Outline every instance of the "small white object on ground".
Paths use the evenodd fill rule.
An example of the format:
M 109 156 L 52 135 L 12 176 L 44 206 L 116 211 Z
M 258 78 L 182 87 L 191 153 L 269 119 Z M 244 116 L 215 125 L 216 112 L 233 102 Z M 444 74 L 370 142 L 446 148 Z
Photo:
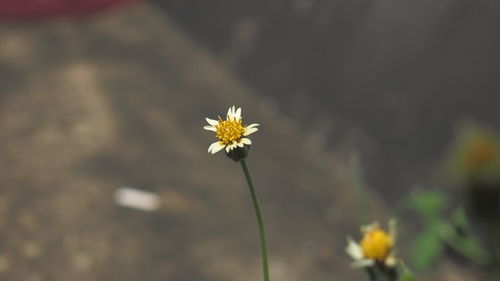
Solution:
M 135 188 L 131 187 L 120 187 L 115 191 L 114 198 L 115 201 L 118 205 L 144 211 L 154 211 L 158 209 L 160 205 L 160 201 L 159 196 L 153 193 Z

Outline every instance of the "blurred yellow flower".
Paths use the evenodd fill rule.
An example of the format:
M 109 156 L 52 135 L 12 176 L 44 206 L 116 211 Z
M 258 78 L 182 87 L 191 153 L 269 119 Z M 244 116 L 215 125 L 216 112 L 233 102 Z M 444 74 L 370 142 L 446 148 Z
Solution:
M 488 138 L 477 138 L 471 140 L 469 144 L 464 153 L 464 159 L 465 163 L 469 169 L 474 170 L 472 169 L 477 169 L 483 166 L 487 165 L 493 161 L 497 153 L 497 149 L 493 140 Z
M 361 230 L 363 234 L 363 238 L 359 244 L 354 241 L 351 237 L 348 237 L 348 243 L 346 251 L 355 261 L 352 263 L 353 267 L 361 267 L 372 266 L 376 264 L 383 265 L 389 267 L 393 267 L 396 265 L 397 261 L 394 254 L 394 246 L 396 238 L 396 228 L 395 221 L 391 220 L 389 223 L 389 232 L 382 230 L 377 222 L 362 227 Z
M 454 177 L 464 182 L 489 183 L 500 180 L 500 138 L 491 131 L 470 123 L 459 127 L 458 133 L 451 150 L 449 158 L 449 166 Z
M 241 108 L 237 108 L 233 106 L 229 108 L 225 121 L 219 117 L 217 121 L 209 118 L 205 120 L 211 125 L 202 127 L 206 130 L 215 132 L 216 136 L 219 140 L 211 144 L 208 149 L 209 153 L 213 154 L 225 148 L 226 153 L 228 153 L 232 150 L 238 147 L 243 147 L 246 145 L 251 145 L 251 140 L 245 137 L 257 131 L 257 126 L 260 124 L 253 124 L 246 126 L 242 125 Z
M 363 238 L 360 243 L 365 258 L 377 260 L 382 261 L 386 259 L 390 252 L 393 246 L 393 242 L 391 238 L 388 233 L 383 230 L 379 229 L 373 229 L 365 233 Z

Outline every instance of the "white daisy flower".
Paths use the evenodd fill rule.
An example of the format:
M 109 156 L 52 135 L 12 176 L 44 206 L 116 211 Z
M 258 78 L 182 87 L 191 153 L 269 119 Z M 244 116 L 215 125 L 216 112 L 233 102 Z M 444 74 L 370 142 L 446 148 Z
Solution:
M 394 252 L 394 247 L 396 240 L 396 224 L 394 220 L 389 221 L 389 232 L 382 230 L 377 222 L 375 222 L 369 225 L 361 227 L 361 232 L 363 233 L 363 237 L 360 243 L 356 243 L 351 237 L 347 237 L 348 244 L 345 251 L 354 259 L 352 266 L 357 268 L 374 266 L 375 265 L 379 265 L 392 268 L 396 266 L 397 262 Z
M 232 150 L 238 147 L 242 148 L 246 145 L 251 145 L 251 140 L 247 136 L 257 131 L 257 127 L 260 124 L 253 124 L 246 126 L 242 125 L 241 108 L 237 108 L 233 106 L 228 109 L 226 120 L 222 120 L 219 116 L 217 120 L 206 118 L 207 122 L 211 125 L 202 127 L 206 130 L 212 131 L 216 133 L 216 137 L 220 140 L 211 144 L 208 149 L 208 153 L 214 154 L 224 148 L 227 154 Z

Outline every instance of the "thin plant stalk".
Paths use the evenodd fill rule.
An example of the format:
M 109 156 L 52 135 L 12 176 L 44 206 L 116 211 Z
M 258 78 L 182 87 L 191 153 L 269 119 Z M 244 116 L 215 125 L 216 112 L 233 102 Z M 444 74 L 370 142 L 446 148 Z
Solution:
M 362 170 L 360 158 L 359 153 L 353 150 L 350 155 L 350 164 L 351 176 L 355 190 L 357 202 L 357 211 L 358 219 L 360 224 L 366 224 L 366 214 L 367 212 L 366 207 L 367 205 L 365 201 L 365 194 L 364 190 L 365 190 L 364 184 L 362 178 Z
M 251 177 L 246 164 L 245 159 L 240 161 L 251 194 L 254 207 L 258 223 L 261 250 L 262 258 L 263 273 L 265 281 L 270 281 L 269 275 L 268 258 L 266 243 L 265 233 L 264 226 L 261 214 L 258 200 L 253 185 Z

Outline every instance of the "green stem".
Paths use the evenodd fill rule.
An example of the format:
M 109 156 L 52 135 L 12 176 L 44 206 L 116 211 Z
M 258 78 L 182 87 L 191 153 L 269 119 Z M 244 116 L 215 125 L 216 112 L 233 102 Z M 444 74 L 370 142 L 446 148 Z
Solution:
M 362 177 L 362 170 L 359 153 L 355 151 L 352 151 L 350 157 L 350 165 L 351 175 L 356 194 L 357 212 L 359 222 L 360 226 L 366 223 L 366 215 L 367 211 L 366 209 L 367 205 L 365 201 L 365 196 L 364 191 L 365 189 Z
M 259 203 L 253 185 L 250 174 L 247 167 L 245 160 L 241 160 L 240 162 L 247 182 L 250 190 L 259 228 L 260 244 L 261 248 L 262 260 L 263 272 L 265 281 L 270 281 L 269 275 L 267 250 L 266 243 L 264 226 L 262 218 L 260 211 Z

